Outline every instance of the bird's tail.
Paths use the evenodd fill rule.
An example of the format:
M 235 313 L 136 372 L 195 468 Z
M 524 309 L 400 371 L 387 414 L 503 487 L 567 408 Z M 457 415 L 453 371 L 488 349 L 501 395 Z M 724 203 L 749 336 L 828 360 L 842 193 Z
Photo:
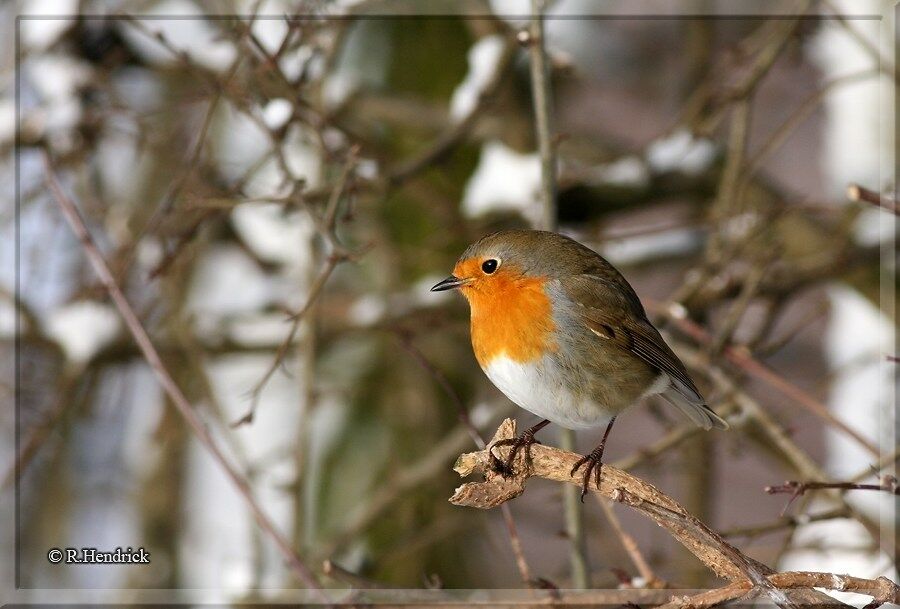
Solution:
M 728 423 L 720 417 L 705 404 L 701 402 L 692 402 L 679 392 L 673 387 L 660 394 L 664 399 L 677 408 L 695 424 L 707 430 L 714 428 L 721 429 L 729 429 Z

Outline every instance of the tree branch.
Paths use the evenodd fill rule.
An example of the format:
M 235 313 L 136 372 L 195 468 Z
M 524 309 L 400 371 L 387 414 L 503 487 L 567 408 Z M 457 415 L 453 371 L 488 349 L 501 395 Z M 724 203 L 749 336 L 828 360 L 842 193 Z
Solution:
M 746 590 L 759 587 L 779 606 L 792 606 L 793 602 L 816 602 L 821 606 L 842 604 L 818 592 L 808 591 L 788 597 L 768 579 L 775 573 L 768 566 L 748 557 L 687 511 L 677 502 L 652 485 L 610 465 L 604 465 L 600 488 L 590 489 L 597 495 L 628 505 L 648 517 L 665 530 L 717 575 L 731 581 L 744 583 Z M 479 471 L 485 475 L 485 482 L 469 482 L 457 488 L 450 501 L 455 505 L 488 509 L 498 506 L 522 494 L 529 478 L 538 477 L 579 486 L 582 480 L 569 474 L 580 455 L 541 445 L 532 446 L 530 459 L 526 464 L 524 453 L 517 456 L 514 476 L 505 478 L 491 469 L 490 448 L 499 440 L 516 437 L 516 425 L 512 419 L 505 419 L 498 429 L 488 449 L 460 455 L 453 469 L 463 477 Z M 493 448 L 502 455 L 512 449 L 504 446 Z
M 669 532 L 693 554 L 716 574 L 730 580 L 742 579 L 745 570 L 756 570 L 766 574 L 772 573 L 766 566 L 747 558 L 735 559 L 733 553 L 740 553 L 685 511 L 682 506 L 652 485 L 610 465 L 604 465 L 600 489 L 592 488 L 590 490 L 609 499 L 626 504 L 643 513 Z M 485 482 L 467 483 L 458 488 L 450 500 L 452 504 L 483 509 L 493 508 L 522 494 L 529 477 L 539 477 L 580 486 L 580 478 L 570 476 L 570 471 L 580 455 L 541 445 L 532 445 L 531 450 L 531 461 L 524 464 L 524 454 L 517 455 L 516 477 L 504 478 L 491 470 L 488 450 L 460 455 L 453 469 L 465 477 L 477 471 L 486 475 Z M 502 439 L 515 437 L 516 422 L 506 418 L 499 428 L 490 445 Z M 698 528 L 706 530 L 706 535 L 718 540 L 712 544 L 695 533 Z M 506 453 L 510 448 L 505 446 L 493 448 L 496 453 Z
M 900 496 L 900 488 L 896 477 L 888 474 L 884 476 L 880 484 L 867 484 L 852 482 L 826 482 L 810 481 L 806 482 L 798 481 L 787 481 L 781 485 L 766 486 L 764 490 L 769 494 L 779 494 L 783 493 L 792 494 L 783 512 L 791 505 L 796 498 L 811 490 L 831 489 L 844 490 L 868 490 L 881 491 Z
M 874 580 L 838 574 L 814 572 L 784 572 L 771 575 L 768 579 L 773 585 L 780 589 L 810 588 L 814 587 L 832 590 L 873 595 L 873 602 L 880 604 L 887 603 L 900 604 L 900 588 L 892 581 L 882 576 Z M 655 609 L 683 609 L 687 607 L 694 609 L 703 609 L 740 598 L 750 591 L 748 582 L 736 582 L 725 587 L 709 591 L 690 597 L 677 598 Z
M 90 234 L 74 203 L 64 192 L 58 180 L 48 153 L 44 151 L 43 157 L 46 173 L 46 181 L 56 202 L 117 309 L 151 369 L 165 392 L 200 442 L 230 480 L 261 528 L 274 542 L 290 568 L 302 582 L 317 593 L 317 597 L 324 602 L 328 601 L 314 575 L 288 541 L 279 531 L 255 498 L 249 484 L 236 470 L 221 450 L 210 432 L 164 365 L 147 332 L 115 280 L 110 269 Z
M 847 195 L 848 199 L 854 202 L 858 202 L 863 201 L 881 208 L 895 215 L 900 215 L 900 207 L 897 202 L 874 191 L 855 183 L 850 183 L 847 188 Z

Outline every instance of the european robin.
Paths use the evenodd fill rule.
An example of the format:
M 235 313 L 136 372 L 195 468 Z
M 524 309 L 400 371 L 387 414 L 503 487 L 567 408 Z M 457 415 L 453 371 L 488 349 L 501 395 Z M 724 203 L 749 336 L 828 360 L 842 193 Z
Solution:
M 607 426 L 599 445 L 572 468 L 572 477 L 584 465 L 582 501 L 594 472 L 599 487 L 604 445 L 618 414 L 650 395 L 660 395 L 700 427 L 727 429 L 727 423 L 708 407 L 684 366 L 648 319 L 638 296 L 622 274 L 596 252 L 569 238 L 549 231 L 509 230 L 491 234 L 469 246 L 458 259 L 451 276 L 433 286 L 432 291 L 459 289 L 470 304 L 472 345 L 477 361 L 490 380 L 513 402 L 543 419 L 516 438 L 500 442 L 513 447 L 504 463 L 491 454 L 497 469 L 509 475 L 517 451 L 524 446 L 527 460 L 536 432 L 551 422 L 571 430 Z

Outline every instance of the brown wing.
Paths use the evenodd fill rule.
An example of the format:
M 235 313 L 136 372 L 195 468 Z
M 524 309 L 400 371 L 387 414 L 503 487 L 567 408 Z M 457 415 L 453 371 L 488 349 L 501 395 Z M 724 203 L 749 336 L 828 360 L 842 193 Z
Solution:
M 668 346 L 654 326 L 647 319 L 643 309 L 630 287 L 625 293 L 617 283 L 613 285 L 603 278 L 591 275 L 581 275 L 561 280 L 567 295 L 581 307 L 581 316 L 588 330 L 605 339 L 612 341 L 623 349 L 635 355 L 652 367 L 669 375 L 675 389 L 686 399 L 693 403 L 704 404 L 703 399 L 680 360 Z

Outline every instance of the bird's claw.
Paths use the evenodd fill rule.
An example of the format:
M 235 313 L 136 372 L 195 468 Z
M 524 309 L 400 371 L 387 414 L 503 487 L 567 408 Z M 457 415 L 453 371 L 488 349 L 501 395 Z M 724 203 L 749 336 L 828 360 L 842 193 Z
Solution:
M 600 489 L 602 466 L 602 457 L 592 452 L 578 460 L 570 471 L 570 477 L 574 477 L 576 473 L 583 465 L 587 464 L 583 475 L 582 488 L 580 499 L 583 504 L 584 499 L 588 491 L 590 483 L 591 473 L 594 472 L 595 481 L 597 489 Z
M 531 446 L 534 444 L 542 444 L 539 440 L 535 439 L 533 433 L 526 432 L 516 438 L 508 438 L 499 440 L 492 445 L 489 452 L 492 469 L 505 478 L 514 475 L 513 463 L 518 452 L 521 448 L 525 447 L 525 458 L 526 462 L 530 460 L 531 456 Z M 494 454 L 493 449 L 500 446 L 513 446 L 504 462 Z

